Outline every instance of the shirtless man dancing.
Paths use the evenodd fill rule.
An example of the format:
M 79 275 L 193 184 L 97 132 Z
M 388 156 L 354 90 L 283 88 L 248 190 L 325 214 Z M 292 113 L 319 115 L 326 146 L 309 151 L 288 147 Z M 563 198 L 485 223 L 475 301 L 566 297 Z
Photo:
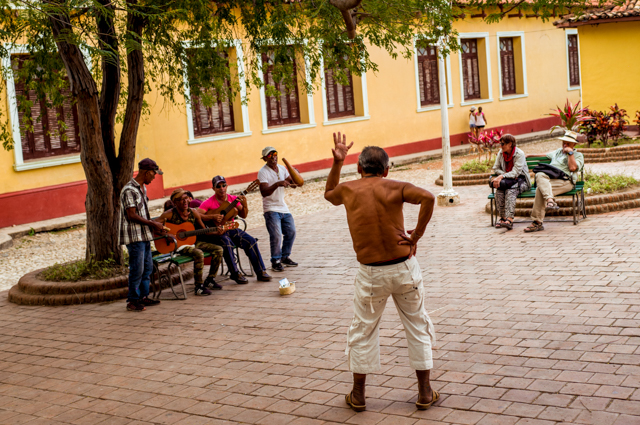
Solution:
M 366 374 L 380 371 L 379 323 L 388 297 L 392 296 L 405 330 L 408 343 L 410 366 L 416 370 L 419 389 L 416 405 L 419 410 L 426 410 L 439 399 L 439 393 L 430 387 L 430 370 L 433 366 L 432 346 L 435 342 L 435 331 L 425 309 L 422 274 L 415 255 L 418 241 L 423 235 L 433 213 L 434 195 L 409 183 L 385 179 L 389 170 L 389 157 L 382 148 L 371 146 L 365 147 L 359 156 L 358 172 L 363 178 L 339 184 L 341 168 L 349 150 L 354 144 L 346 145 L 346 135 L 334 134 L 333 164 L 326 184 L 325 199 L 335 205 L 345 204 L 349 229 L 360 266 L 355 281 L 354 316 L 347 334 L 347 350 L 349 368 L 354 378 L 353 390 L 346 396 L 346 403 L 356 411 L 366 410 L 365 393 Z M 417 227 L 407 236 L 404 229 L 403 206 L 404 202 L 420 205 Z

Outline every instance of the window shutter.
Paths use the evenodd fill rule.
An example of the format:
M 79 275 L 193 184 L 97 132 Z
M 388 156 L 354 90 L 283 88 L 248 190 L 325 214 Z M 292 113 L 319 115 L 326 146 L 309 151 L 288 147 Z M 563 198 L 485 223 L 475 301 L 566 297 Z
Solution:
M 36 91 L 27 89 L 22 81 L 16 81 L 15 85 L 19 124 L 22 138 L 21 142 L 24 161 L 46 157 L 80 152 L 79 131 L 76 106 L 72 103 L 69 89 L 61 89 L 64 100 L 62 105 L 54 108 L 48 108 L 46 103 L 51 101 L 48 97 L 44 99 L 37 99 Z M 28 60 L 28 55 L 11 55 L 14 71 L 22 68 L 24 61 Z M 25 101 L 32 102 L 31 108 L 27 111 L 22 111 L 22 99 L 23 95 Z M 31 118 L 32 130 L 27 130 L 26 123 L 27 116 Z M 67 128 L 61 127 L 60 122 L 64 122 Z
M 265 85 L 272 86 L 282 94 L 278 97 L 272 96 L 267 96 L 265 100 L 267 108 L 267 123 L 269 127 L 289 124 L 300 123 L 299 103 L 297 83 L 297 69 L 295 59 L 291 58 L 293 62 L 292 77 L 295 87 L 290 89 L 281 81 L 276 82 L 273 77 L 272 73 L 274 65 L 274 56 L 272 52 L 262 54 L 262 62 Z
M 334 70 L 328 70 L 325 71 L 325 84 L 327 99 L 327 111 L 329 119 L 355 115 L 355 108 L 353 94 L 353 81 L 351 73 L 347 69 L 343 70 L 348 73 L 348 85 L 342 85 L 335 80 L 334 75 Z
M 481 98 L 480 87 L 480 82 L 477 52 L 477 39 L 466 39 L 462 41 L 462 53 L 463 77 L 465 100 Z
M 513 44 L 513 38 L 500 38 L 500 51 L 502 90 L 503 95 L 514 94 L 516 93 L 515 71 Z
M 427 45 L 417 48 L 418 54 L 418 66 L 421 104 L 422 106 L 429 105 L 440 104 L 439 86 L 438 63 L 437 50 L 435 46 L 431 45 Z
M 568 46 L 569 64 L 569 68 L 570 86 L 576 86 L 580 85 L 579 59 L 578 48 L 578 39 L 576 34 L 570 34 L 567 38 Z

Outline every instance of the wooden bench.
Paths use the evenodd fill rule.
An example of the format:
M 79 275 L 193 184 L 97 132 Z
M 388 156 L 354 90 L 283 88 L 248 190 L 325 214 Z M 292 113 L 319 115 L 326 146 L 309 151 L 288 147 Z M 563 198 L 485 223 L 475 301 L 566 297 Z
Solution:
M 565 193 L 554 196 L 557 197 L 572 197 L 573 221 L 574 225 L 577 225 L 579 220 L 579 216 L 582 215 L 583 219 L 587 217 L 584 196 L 584 177 L 583 168 L 580 171 L 580 181 L 576 182 L 574 189 Z M 492 191 L 488 198 L 490 200 L 491 222 L 491 226 L 495 226 L 498 219 L 498 211 L 495 196 L 495 188 L 492 187 Z M 530 157 L 526 159 L 528 168 L 531 172 L 539 163 L 550 163 L 550 159 L 546 157 Z M 518 195 L 518 198 L 535 198 L 536 191 L 535 182 L 531 189 Z

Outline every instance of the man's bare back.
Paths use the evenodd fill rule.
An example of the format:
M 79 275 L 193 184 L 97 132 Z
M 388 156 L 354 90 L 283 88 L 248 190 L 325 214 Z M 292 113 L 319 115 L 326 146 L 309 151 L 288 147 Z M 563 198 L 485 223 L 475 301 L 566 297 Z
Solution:
M 385 179 L 388 172 L 388 168 L 380 175 L 371 175 L 358 166 L 358 172 L 362 175 L 361 179 L 339 184 L 340 172 L 344 160 L 351 145 L 346 146 L 346 135 L 342 141 L 339 132 L 338 136 L 334 135 L 334 163 L 326 184 L 325 198 L 335 205 L 345 205 L 349 227 L 358 261 L 362 264 L 379 263 L 412 256 L 415 252 L 417 242 L 422 236 L 433 212 L 434 198 L 431 193 L 406 182 Z M 406 235 L 404 227 L 403 203 L 421 204 L 417 227 L 410 236 Z

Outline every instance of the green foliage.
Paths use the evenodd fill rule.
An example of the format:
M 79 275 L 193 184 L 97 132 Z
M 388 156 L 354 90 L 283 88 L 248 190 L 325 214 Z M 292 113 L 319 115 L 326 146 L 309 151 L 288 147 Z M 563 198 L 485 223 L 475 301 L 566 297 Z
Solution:
M 640 185 L 640 182 L 633 177 L 620 174 L 597 173 L 589 170 L 586 170 L 584 178 L 585 184 L 585 192 L 589 194 L 602 194 L 615 192 L 632 187 Z
M 487 159 L 474 159 L 466 162 L 462 164 L 458 170 L 456 170 L 455 174 L 479 174 L 486 173 L 490 172 L 495 162 L 495 158 L 491 158 Z
M 117 265 L 114 259 L 99 261 L 93 261 L 89 262 L 85 260 L 80 260 L 73 262 L 62 264 L 57 263 L 49 267 L 42 271 L 40 277 L 44 280 L 48 281 L 67 282 L 76 282 L 82 280 L 94 280 L 105 279 L 126 274 L 128 270 L 126 266 Z
M 28 236 L 34 236 L 36 232 L 35 233 L 35 229 L 31 228 L 30 229 L 28 233 Z
M 615 106 L 611 106 L 609 112 L 585 109 L 584 118 L 580 124 L 579 130 L 587 139 L 587 146 L 590 147 L 595 141 L 599 139 L 603 147 L 607 146 L 610 137 L 613 141 L 614 146 L 619 145 L 620 139 L 624 137 L 624 131 L 628 123 L 626 110 L 619 108 L 616 102 Z
M 580 101 L 573 104 L 567 99 L 565 106 L 561 108 L 557 106 L 553 113 L 548 114 L 557 117 L 561 119 L 563 125 L 556 125 L 551 128 L 550 132 L 553 132 L 555 129 L 560 128 L 575 131 L 579 128 L 580 123 L 585 119 L 584 115 L 588 108 L 580 108 Z
M 617 146 L 637 144 L 640 144 L 640 138 L 621 137 L 618 141 L 618 145 Z M 602 142 L 597 140 L 588 146 L 586 143 L 576 145 L 576 148 L 605 148 L 606 146 L 602 144 Z

